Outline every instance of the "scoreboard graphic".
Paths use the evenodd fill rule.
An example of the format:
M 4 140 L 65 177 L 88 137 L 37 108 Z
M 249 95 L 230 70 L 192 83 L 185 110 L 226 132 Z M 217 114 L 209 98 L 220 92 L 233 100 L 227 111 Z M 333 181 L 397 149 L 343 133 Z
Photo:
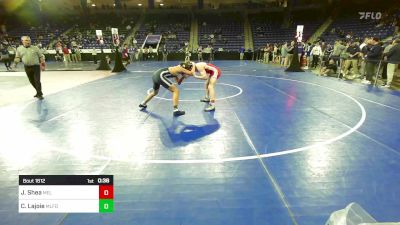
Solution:
M 113 175 L 19 175 L 19 213 L 112 213 L 114 209 L 114 198 Z

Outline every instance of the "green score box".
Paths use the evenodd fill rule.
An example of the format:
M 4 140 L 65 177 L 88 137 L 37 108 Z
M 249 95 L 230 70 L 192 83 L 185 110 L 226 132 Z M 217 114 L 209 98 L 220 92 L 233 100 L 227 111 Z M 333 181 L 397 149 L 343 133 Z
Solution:
M 109 213 L 113 212 L 114 208 L 114 204 L 113 199 L 100 199 L 99 202 L 99 212 L 102 213 Z

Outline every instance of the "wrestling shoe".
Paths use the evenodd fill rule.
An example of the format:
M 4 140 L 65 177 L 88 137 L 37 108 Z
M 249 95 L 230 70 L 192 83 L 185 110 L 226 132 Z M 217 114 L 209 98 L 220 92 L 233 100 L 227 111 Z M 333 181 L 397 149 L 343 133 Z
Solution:
M 210 99 L 205 97 L 206 98 L 201 99 L 200 102 L 206 102 L 206 103 L 210 102 Z
M 215 111 L 215 106 L 213 105 L 209 105 L 208 107 L 203 110 L 207 112 L 214 111 Z
M 173 112 L 173 116 L 177 116 L 175 117 L 180 116 L 185 114 L 185 111 L 184 111 L 177 110 Z

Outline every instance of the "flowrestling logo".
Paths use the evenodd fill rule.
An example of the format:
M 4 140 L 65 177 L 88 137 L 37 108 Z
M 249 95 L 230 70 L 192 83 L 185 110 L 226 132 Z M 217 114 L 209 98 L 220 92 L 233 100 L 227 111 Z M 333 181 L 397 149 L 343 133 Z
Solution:
M 382 15 L 382 13 L 380 12 L 359 12 L 360 18 L 361 19 L 370 19 L 377 20 L 381 19 Z

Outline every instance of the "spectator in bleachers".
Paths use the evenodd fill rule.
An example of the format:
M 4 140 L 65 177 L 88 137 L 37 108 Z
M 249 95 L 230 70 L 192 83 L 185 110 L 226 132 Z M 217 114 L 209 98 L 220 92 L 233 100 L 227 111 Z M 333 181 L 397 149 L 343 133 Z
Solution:
M 366 56 L 365 54 L 365 59 L 366 63 L 365 68 L 366 77 L 364 81 L 362 82 L 365 84 L 371 84 L 375 75 L 377 67 L 378 64 L 381 59 L 383 49 L 382 48 L 379 44 L 379 39 L 375 37 L 370 40 L 371 47 L 368 50 Z
M 400 63 L 400 39 L 397 39 L 393 41 L 393 45 L 388 52 L 384 54 L 387 58 L 388 63 L 387 66 L 387 81 L 385 86 L 383 87 L 391 87 L 391 82 L 392 84 L 393 77 L 397 68 Z
M 355 76 L 359 75 L 358 66 L 358 60 L 360 53 L 359 46 L 354 42 L 350 42 L 350 43 L 345 52 L 349 53 L 348 54 L 348 58 L 345 63 L 344 68 L 343 75 L 346 76 L 348 75 L 350 66 L 352 67 L 353 71 L 353 75 Z

